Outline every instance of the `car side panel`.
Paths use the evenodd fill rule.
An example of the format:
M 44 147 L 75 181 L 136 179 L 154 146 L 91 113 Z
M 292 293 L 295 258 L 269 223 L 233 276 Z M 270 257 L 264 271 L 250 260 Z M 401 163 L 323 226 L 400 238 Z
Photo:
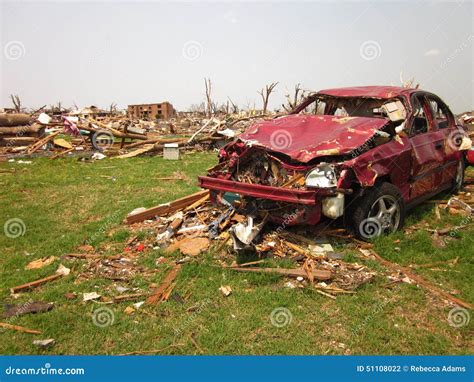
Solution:
M 378 146 L 355 158 L 344 163 L 344 167 L 352 169 L 359 183 L 364 187 L 369 187 L 374 185 L 378 179 L 385 177 L 389 177 L 391 183 L 398 187 L 402 194 L 404 200 L 408 201 L 410 187 L 409 182 L 411 162 L 411 147 L 408 138 L 404 137 L 400 137 L 400 141 L 392 140 L 382 145 Z

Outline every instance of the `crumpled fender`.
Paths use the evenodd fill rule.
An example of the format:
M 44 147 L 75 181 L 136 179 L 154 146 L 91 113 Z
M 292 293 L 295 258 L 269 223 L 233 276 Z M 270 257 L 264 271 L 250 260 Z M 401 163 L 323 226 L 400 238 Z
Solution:
M 386 143 L 372 149 L 350 160 L 343 162 L 343 169 L 351 169 L 359 184 L 364 187 L 369 187 L 374 185 L 379 178 L 388 175 L 392 183 L 401 189 L 407 187 L 410 174 L 411 152 L 411 148 L 410 143 L 407 137 L 400 137 L 400 139 L 393 139 Z

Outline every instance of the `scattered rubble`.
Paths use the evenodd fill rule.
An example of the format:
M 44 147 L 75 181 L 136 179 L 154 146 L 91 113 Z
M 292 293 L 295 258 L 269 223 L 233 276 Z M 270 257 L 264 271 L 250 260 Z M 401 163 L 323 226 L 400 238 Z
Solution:
M 88 156 L 95 160 L 107 157 L 129 158 L 141 155 L 154 155 L 162 153 L 165 159 L 179 160 L 181 152 L 187 150 L 205 150 L 222 147 L 256 120 L 273 117 L 270 113 L 250 117 L 245 113 L 224 114 L 208 118 L 203 115 L 188 115 L 181 113 L 173 113 L 171 118 L 153 120 L 141 119 L 135 114 L 99 112 L 84 110 L 80 112 L 64 110 L 59 113 L 42 109 L 29 113 L 0 113 L 0 157 L 12 158 L 44 155 L 54 159 L 75 153 L 81 156 Z

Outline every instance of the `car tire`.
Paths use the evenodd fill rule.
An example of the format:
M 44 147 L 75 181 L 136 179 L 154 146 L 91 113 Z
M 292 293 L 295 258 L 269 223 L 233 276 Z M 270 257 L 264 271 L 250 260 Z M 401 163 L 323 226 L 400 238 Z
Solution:
M 458 163 L 456 170 L 455 178 L 453 180 L 452 186 L 451 193 L 458 193 L 462 189 L 464 181 L 465 169 L 465 165 L 464 158 L 462 158 Z
M 356 237 L 362 240 L 367 241 L 386 233 L 395 232 L 403 226 L 405 215 L 405 204 L 399 189 L 390 183 L 385 182 L 366 190 L 362 196 L 353 201 L 354 205 L 352 212 L 352 228 Z

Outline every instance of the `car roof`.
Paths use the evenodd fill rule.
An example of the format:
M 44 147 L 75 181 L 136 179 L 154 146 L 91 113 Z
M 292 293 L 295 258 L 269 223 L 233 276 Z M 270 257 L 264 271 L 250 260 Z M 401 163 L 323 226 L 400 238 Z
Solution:
M 395 97 L 404 95 L 408 95 L 416 91 L 420 91 L 420 89 L 407 88 L 392 86 L 360 86 L 358 87 L 351 87 L 328 89 L 318 91 L 316 94 L 326 95 L 330 96 L 339 97 L 359 97 L 376 98 L 387 99 Z

